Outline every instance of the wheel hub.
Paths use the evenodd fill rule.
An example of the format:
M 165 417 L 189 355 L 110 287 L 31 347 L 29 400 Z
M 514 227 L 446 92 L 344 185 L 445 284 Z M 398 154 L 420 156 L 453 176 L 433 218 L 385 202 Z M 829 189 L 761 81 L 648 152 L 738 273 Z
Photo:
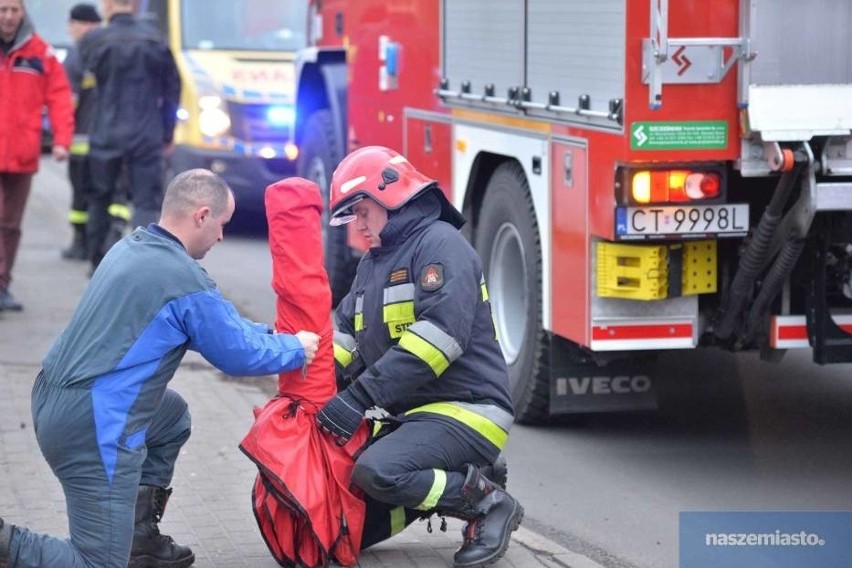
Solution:
M 509 223 L 504 223 L 498 230 L 492 245 L 489 265 L 490 269 L 488 284 L 493 308 L 494 320 L 499 340 L 507 363 L 511 365 L 516 361 L 521 351 L 526 333 L 527 303 L 528 296 L 526 286 L 527 280 L 525 254 L 521 237 L 516 227 Z

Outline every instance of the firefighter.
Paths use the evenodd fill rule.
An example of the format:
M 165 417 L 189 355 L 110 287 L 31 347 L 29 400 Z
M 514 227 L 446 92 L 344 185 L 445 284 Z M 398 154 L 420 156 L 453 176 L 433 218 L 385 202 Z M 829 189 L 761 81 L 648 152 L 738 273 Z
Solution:
M 392 431 L 380 434 L 356 460 L 352 481 L 368 495 L 368 519 L 374 519 L 369 510 L 371 500 L 398 507 L 387 511 L 406 525 L 414 514 L 434 512 L 467 520 L 463 544 L 454 556 L 455 566 L 468 568 L 492 563 L 506 552 L 511 532 L 519 527 L 524 513 L 521 504 L 482 471 L 494 463 L 505 444 L 514 418 L 506 365 L 495 333 L 480 258 L 458 230 L 464 222 L 463 216 L 447 201 L 435 182 L 418 172 L 403 156 L 388 148 L 373 146 L 357 150 L 343 160 L 333 174 L 330 207 L 330 224 L 337 225 L 355 221 L 357 231 L 369 241 L 370 249 L 361 260 L 351 290 L 336 309 L 335 356 L 342 384 L 354 379 L 319 411 L 318 423 L 342 444 L 352 437 L 367 409 L 378 406 L 394 416 Z M 365 544 L 376 542 L 375 527 L 364 526 Z
M 90 147 L 89 160 L 93 191 L 88 208 L 87 241 L 89 257 L 95 269 L 107 249 L 107 239 L 114 221 L 109 210 L 119 188 L 122 171 L 126 171 L 128 197 L 132 208 L 134 226 L 145 226 L 156 221 L 163 198 L 164 156 L 171 151 L 180 93 L 180 83 L 173 55 L 152 25 L 134 18 L 134 0 L 103 0 L 102 5 L 108 25 L 87 34 L 80 43 L 80 54 L 84 67 L 93 73 L 97 83 L 98 99 L 90 132 Z
M 72 202 L 69 217 L 73 232 L 72 244 L 61 252 L 63 258 L 75 260 L 83 260 L 87 258 L 85 237 L 88 214 L 87 210 L 90 179 L 87 160 L 89 145 L 88 134 L 95 102 L 95 80 L 93 75 L 82 68 L 77 45 L 69 50 L 64 63 L 65 70 L 72 88 L 75 100 L 75 133 L 71 148 L 68 168 L 70 181 L 72 188 Z M 100 24 L 101 18 L 93 5 L 81 3 L 73 6 L 69 15 L 68 32 L 76 44 L 89 32 Z

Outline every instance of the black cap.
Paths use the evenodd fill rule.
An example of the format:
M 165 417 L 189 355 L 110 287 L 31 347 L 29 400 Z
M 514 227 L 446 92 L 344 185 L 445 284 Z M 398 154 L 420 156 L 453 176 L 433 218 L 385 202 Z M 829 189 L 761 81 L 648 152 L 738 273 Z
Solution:
M 88 22 L 96 23 L 101 22 L 101 18 L 98 13 L 94 5 L 85 3 L 80 3 L 72 7 L 69 19 L 73 21 Z

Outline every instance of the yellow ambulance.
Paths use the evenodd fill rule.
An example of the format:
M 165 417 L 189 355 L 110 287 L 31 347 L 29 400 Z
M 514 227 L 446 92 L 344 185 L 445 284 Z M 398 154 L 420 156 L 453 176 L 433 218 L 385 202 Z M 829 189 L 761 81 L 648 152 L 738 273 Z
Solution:
M 263 224 L 263 191 L 268 184 L 294 173 L 298 150 L 295 143 L 295 53 L 306 44 L 305 34 L 307 13 L 306 0 L 139 0 L 137 14 L 161 31 L 175 57 L 181 78 L 182 90 L 174 150 L 167 160 L 167 177 L 190 168 L 203 167 L 220 174 L 234 190 L 240 214 L 257 214 L 258 221 Z

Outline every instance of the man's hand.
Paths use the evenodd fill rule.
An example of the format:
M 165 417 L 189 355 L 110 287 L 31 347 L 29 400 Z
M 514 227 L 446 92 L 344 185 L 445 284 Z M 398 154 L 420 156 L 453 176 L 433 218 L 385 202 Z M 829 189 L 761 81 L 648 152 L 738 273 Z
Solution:
M 55 161 L 60 162 L 67 160 L 69 156 L 69 151 L 66 147 L 59 145 L 52 145 L 52 155 Z
M 373 401 L 361 384 L 355 381 L 347 389 L 340 392 L 325 405 L 317 415 L 317 422 L 321 429 L 334 437 L 338 445 L 344 445 L 349 441 L 359 426 L 367 409 L 374 405 Z
M 305 363 L 310 364 L 313 360 L 318 350 L 320 336 L 312 332 L 302 330 L 296 333 L 295 335 L 302 345 L 305 351 Z

